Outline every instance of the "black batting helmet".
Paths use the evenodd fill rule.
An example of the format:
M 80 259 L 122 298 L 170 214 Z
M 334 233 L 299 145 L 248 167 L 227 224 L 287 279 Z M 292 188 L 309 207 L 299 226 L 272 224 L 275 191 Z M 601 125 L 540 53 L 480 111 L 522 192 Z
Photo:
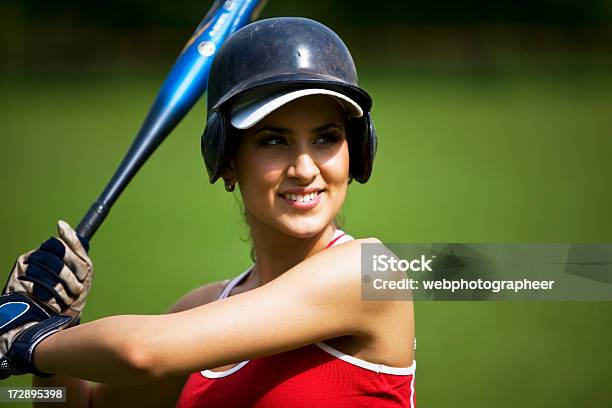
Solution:
M 347 133 L 350 159 L 350 175 L 359 182 L 365 183 L 370 177 L 377 144 L 376 135 L 370 113 L 372 101 L 367 92 L 358 87 L 356 69 L 352 58 L 345 44 L 332 30 L 318 22 L 303 18 L 283 17 L 262 20 L 249 24 L 232 35 L 219 50 L 213 62 L 208 81 L 207 107 L 208 111 L 207 123 L 201 141 L 202 152 L 211 183 L 217 180 L 230 159 L 231 150 L 237 141 L 232 139 L 230 127 L 247 128 L 281 104 L 307 94 L 327 94 L 334 97 L 345 106 L 349 117 Z M 247 107 L 245 114 L 244 104 L 246 100 L 257 101 L 257 108 Z M 241 119 L 236 119 L 236 111 Z

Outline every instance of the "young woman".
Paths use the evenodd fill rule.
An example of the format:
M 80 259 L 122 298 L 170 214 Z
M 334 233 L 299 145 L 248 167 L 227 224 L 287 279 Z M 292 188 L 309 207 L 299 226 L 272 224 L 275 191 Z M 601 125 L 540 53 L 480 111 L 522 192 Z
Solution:
M 212 283 L 188 293 L 172 307 L 169 314 L 154 316 L 114 316 L 55 331 L 50 335 L 30 341 L 30 372 L 56 374 L 49 378 L 33 377 L 36 386 L 67 386 L 68 405 L 76 407 L 139 406 L 218 407 L 414 407 L 414 321 L 411 301 L 361 301 L 360 244 L 377 239 L 356 240 L 338 229 L 334 220 L 343 206 L 350 181 L 367 182 L 371 172 L 377 138 L 370 118 L 371 99 L 358 85 L 352 58 L 342 41 L 328 28 L 314 21 L 297 18 L 280 18 L 258 21 L 235 33 L 219 51 L 209 75 L 208 120 L 202 141 L 203 156 L 212 182 L 221 177 L 230 192 L 239 187 L 252 240 L 255 263 L 234 279 Z M 26 292 L 50 309 L 78 318 L 89 288 L 92 265 L 74 230 L 60 221 L 60 238 L 20 257 L 5 292 Z M 43 290 L 43 282 L 25 278 L 28 268 L 53 270 L 58 279 Z

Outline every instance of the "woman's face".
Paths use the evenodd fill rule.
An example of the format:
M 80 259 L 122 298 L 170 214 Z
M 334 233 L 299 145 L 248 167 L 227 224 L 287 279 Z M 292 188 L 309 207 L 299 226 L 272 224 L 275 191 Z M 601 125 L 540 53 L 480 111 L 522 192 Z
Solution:
M 233 165 L 233 178 L 239 185 L 250 224 L 261 223 L 291 236 L 303 238 L 314 236 L 330 224 L 343 205 L 346 195 L 349 178 L 349 155 L 346 134 L 346 123 L 345 114 L 339 103 L 330 97 L 322 95 L 313 95 L 300 98 L 279 108 L 253 127 L 242 132 Z

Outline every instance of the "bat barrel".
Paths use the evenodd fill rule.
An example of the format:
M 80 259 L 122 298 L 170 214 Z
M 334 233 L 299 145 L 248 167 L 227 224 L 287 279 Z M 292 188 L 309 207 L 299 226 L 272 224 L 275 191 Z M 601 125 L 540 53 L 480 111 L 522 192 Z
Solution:
M 203 91 L 194 90 L 183 103 L 170 109 L 163 92 L 169 86 L 165 85 L 162 89 L 151 109 L 139 132 L 115 173 L 103 192 L 90 208 L 77 227 L 76 231 L 83 239 L 90 240 L 106 217 L 112 206 L 138 171 L 159 145 L 188 111 L 191 106 L 195 103 Z
M 88 241 L 92 238 L 119 196 L 139 169 L 159 145 L 187 113 L 205 91 L 209 72 L 214 55 L 227 37 L 245 25 L 254 18 L 265 2 L 261 0 L 217 0 L 197 28 L 178 58 L 163 84 L 138 134 L 114 175 L 99 198 L 95 201 L 79 224 L 76 230 L 79 235 Z

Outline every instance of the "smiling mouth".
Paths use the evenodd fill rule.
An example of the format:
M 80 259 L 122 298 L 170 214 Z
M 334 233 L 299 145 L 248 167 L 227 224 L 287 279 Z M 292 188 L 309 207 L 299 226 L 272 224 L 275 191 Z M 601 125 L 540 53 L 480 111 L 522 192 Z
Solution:
M 281 194 L 282 197 L 290 201 L 301 204 L 306 204 L 316 200 L 319 195 L 324 191 L 321 190 L 307 194 L 301 194 L 287 193 Z

